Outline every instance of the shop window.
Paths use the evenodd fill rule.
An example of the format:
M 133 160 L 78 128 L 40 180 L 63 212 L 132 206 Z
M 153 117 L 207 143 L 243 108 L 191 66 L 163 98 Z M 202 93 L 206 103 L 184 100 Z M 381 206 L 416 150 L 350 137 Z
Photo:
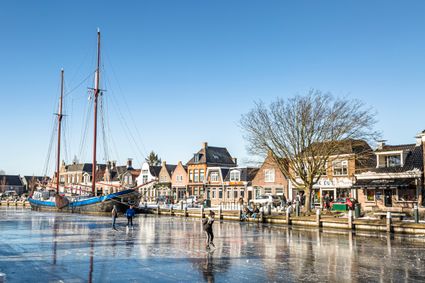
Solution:
M 416 189 L 414 188 L 401 188 L 403 189 L 398 189 L 398 200 L 401 201 L 417 201 L 416 193 Z
M 342 161 L 338 160 L 332 162 L 333 168 L 333 175 L 335 176 L 339 176 L 348 175 L 348 161 L 346 160 Z
M 371 190 L 367 189 L 366 192 L 366 200 L 369 201 L 375 201 L 375 190 Z

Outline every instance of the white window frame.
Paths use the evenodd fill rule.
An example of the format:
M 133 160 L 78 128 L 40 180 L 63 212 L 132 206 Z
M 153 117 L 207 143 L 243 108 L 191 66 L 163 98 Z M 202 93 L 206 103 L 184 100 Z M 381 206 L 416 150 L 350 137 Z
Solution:
M 333 176 L 347 176 L 348 174 L 348 160 L 336 160 L 332 161 Z M 336 169 L 340 169 L 341 171 L 341 173 L 336 174 Z M 345 172 L 344 174 L 344 170 L 345 168 Z M 337 166 L 340 165 L 339 167 Z
M 265 175 L 264 180 L 266 182 L 275 182 L 275 169 L 265 169 L 264 172 L 264 177 Z
M 211 182 L 217 182 L 219 181 L 219 177 L 218 172 L 211 172 L 210 179 Z
M 230 173 L 230 181 L 233 182 L 239 182 L 240 180 L 240 171 L 238 170 L 232 170 Z

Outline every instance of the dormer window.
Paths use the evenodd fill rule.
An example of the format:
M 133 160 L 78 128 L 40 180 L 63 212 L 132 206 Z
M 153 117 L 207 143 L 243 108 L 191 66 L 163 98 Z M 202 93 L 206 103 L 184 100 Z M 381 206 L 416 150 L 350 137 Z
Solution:
M 386 167 L 397 167 L 401 166 L 401 156 L 399 155 L 395 155 L 391 156 L 386 156 L 385 159 Z
M 200 154 L 196 153 L 195 155 L 194 153 L 194 161 L 195 163 L 199 163 L 200 159 Z
M 230 172 L 230 181 L 233 182 L 239 182 L 240 180 L 240 172 L 238 170 L 234 170 Z

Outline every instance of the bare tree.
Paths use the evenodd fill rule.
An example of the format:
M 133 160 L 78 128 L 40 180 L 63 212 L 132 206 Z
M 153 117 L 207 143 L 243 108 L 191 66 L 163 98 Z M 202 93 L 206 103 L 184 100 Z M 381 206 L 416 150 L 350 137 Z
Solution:
M 317 183 L 321 176 L 325 171 L 325 166 L 330 157 L 338 156 L 341 143 L 346 140 L 364 140 L 369 141 L 376 138 L 378 134 L 373 128 L 376 122 L 374 112 L 360 101 L 341 98 L 336 98 L 329 93 L 324 93 L 317 90 L 310 90 L 307 95 L 303 96 L 298 95 L 288 99 L 278 98 L 267 107 L 261 102 L 256 103 L 254 108 L 242 117 L 240 123 L 245 132 L 244 136 L 247 140 L 250 153 L 266 155 L 270 153 L 281 172 L 299 189 L 306 192 L 306 210 L 310 212 L 313 185 Z

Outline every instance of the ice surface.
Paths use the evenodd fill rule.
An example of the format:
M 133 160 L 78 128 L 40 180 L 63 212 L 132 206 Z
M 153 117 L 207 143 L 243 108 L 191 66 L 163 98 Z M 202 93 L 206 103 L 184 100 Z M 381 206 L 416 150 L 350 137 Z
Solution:
M 111 218 L 71 214 L 33 212 L 27 209 L 1 207 L 0 212 L 0 273 L 6 273 L 7 282 L 214 282 L 292 282 L 296 281 L 321 282 L 374 282 L 425 281 L 425 237 L 394 236 L 385 234 L 354 234 L 345 231 L 329 230 L 323 233 L 316 229 L 299 229 L 276 225 L 272 226 L 253 223 L 215 222 L 214 227 L 216 249 L 212 253 L 205 250 L 205 237 L 200 220 L 165 216 L 141 215 L 136 216 L 134 229 L 125 230 L 126 218 L 118 218 L 118 231 L 111 230 Z

